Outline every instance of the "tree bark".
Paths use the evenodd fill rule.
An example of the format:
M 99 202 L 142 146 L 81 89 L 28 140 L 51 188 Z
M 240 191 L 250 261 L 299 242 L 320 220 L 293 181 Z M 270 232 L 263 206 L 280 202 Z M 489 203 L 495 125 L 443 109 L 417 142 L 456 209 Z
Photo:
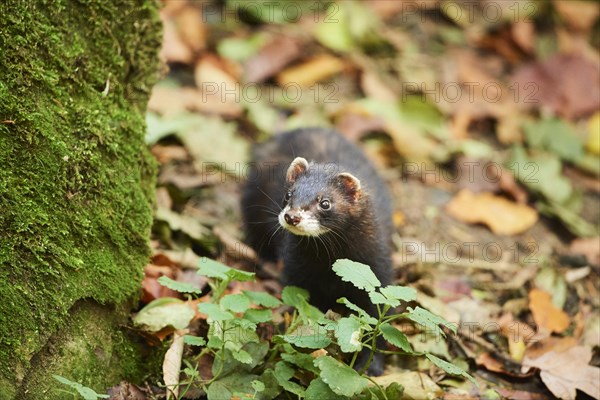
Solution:
M 149 255 L 148 241 L 151 224 L 155 165 L 144 143 L 144 113 L 150 90 L 157 77 L 160 28 L 157 3 L 151 0 L 89 1 L 62 0 L 32 1 L 9 0 L 0 4 L 0 156 L 0 399 L 36 399 L 65 397 L 55 389 L 65 389 L 50 376 L 56 374 L 103 392 L 122 378 L 134 379 L 144 372 L 139 367 L 141 357 L 134 339 L 121 327 L 126 326 L 131 302 L 137 295 L 142 274 Z

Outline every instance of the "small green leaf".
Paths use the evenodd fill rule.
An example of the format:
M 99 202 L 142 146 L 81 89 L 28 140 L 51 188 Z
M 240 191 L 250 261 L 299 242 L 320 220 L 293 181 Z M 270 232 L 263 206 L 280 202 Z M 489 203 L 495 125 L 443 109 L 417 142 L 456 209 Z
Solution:
M 254 390 L 252 384 L 252 382 L 260 378 L 256 375 L 245 372 L 239 372 L 235 371 L 227 375 L 223 375 L 209 385 L 206 395 L 208 400 L 215 400 L 230 399 L 234 397 L 234 393 L 242 393 L 251 394 Z
M 182 329 L 186 328 L 195 315 L 194 310 L 181 300 L 172 298 L 167 301 L 159 298 L 146 305 L 133 319 L 134 324 L 144 327 L 144 329 L 150 332 L 156 332 L 168 326 L 171 326 L 176 329 Z
M 242 349 L 238 349 L 237 351 L 233 351 L 231 352 L 234 358 L 238 361 L 244 364 L 249 364 L 253 361 L 252 357 L 249 353 Z
M 523 125 L 526 140 L 529 146 L 549 151 L 561 157 L 562 159 L 573 162 L 581 158 L 584 153 L 584 147 L 582 141 L 578 138 L 574 128 L 565 121 L 557 118 L 552 118 L 533 122 L 528 122 Z
M 220 305 L 225 309 L 230 310 L 234 312 L 243 312 L 247 310 L 250 305 L 250 301 L 245 294 L 237 293 L 239 294 L 229 294 L 222 297 L 220 301 Z
M 326 17 L 314 26 L 313 34 L 318 41 L 323 45 L 335 51 L 344 52 L 352 50 L 355 45 L 354 44 L 349 25 L 348 19 L 343 16 L 344 12 L 344 8 L 334 4 L 335 10 L 329 13 L 336 16 L 335 21 L 336 22 L 330 21 Z
M 439 327 L 439 325 L 443 325 L 449 329 L 455 334 L 457 330 L 456 324 L 452 324 L 446 321 L 442 318 L 420 307 L 416 307 L 414 310 L 409 307 L 409 312 L 406 317 L 422 325 L 431 330 L 434 335 L 439 334 L 445 336 L 445 333 Z
M 220 55 L 235 61 L 242 62 L 254 55 L 264 43 L 265 39 L 265 34 L 256 34 L 248 38 L 225 38 L 219 41 L 217 46 L 217 50 Z
M 168 288 L 181 293 L 192 293 L 201 294 L 202 290 L 189 283 L 179 282 L 172 279 L 166 276 L 161 276 L 157 281 L 162 285 Z
M 473 384 L 477 385 L 475 379 L 465 371 L 448 362 L 433 355 L 427 352 L 426 356 L 432 363 L 449 374 L 457 376 L 461 376 L 470 380 Z
M 354 304 L 344 297 L 337 300 L 337 302 L 343 304 L 349 309 L 357 313 L 361 319 L 368 323 L 369 324 L 373 325 L 377 324 L 377 319 L 369 315 L 366 311 Z
M 301 368 L 318 374 L 319 372 L 318 368 L 313 364 L 314 359 L 311 355 L 295 351 L 292 353 L 282 353 L 281 356 L 283 360 L 289 362 L 287 363 L 293 364 Z
M 380 293 L 375 291 L 373 291 L 368 293 L 370 299 L 373 304 L 379 304 L 388 305 L 391 307 L 396 307 L 400 304 L 399 300 L 395 299 L 389 299 Z
M 213 335 L 214 336 L 209 336 L 207 344 L 207 347 L 214 349 L 220 349 L 224 344 L 221 338 Z
M 331 389 L 335 394 L 351 397 L 360 393 L 368 387 L 369 380 L 361 376 L 353 369 L 329 356 L 323 356 L 315 359 L 314 364 L 321 370 L 320 377 Z
M 394 285 L 390 285 L 383 288 L 379 289 L 384 296 L 389 299 L 395 299 L 407 302 L 411 301 L 415 301 L 417 294 L 416 289 L 409 287 L 398 286 Z
M 385 388 L 385 393 L 387 398 L 390 399 L 401 399 L 404 391 L 404 387 L 399 383 L 397 382 L 393 382 Z
M 320 378 L 316 378 L 311 381 L 306 391 L 305 395 L 306 400 L 321 400 L 325 399 L 330 400 L 347 400 L 349 397 L 339 395 L 333 392 L 329 386 Z M 387 397 L 390 399 L 398 399 L 401 397 Z
M 298 335 L 290 334 L 282 336 L 285 341 L 294 345 L 298 347 L 314 349 L 320 349 L 325 347 L 329 345 L 331 341 L 327 335 L 315 333 L 316 334 L 301 336 L 303 335 Z
M 214 321 L 220 321 L 233 319 L 234 315 L 226 311 L 221 310 L 221 309 L 217 304 L 209 303 L 199 303 L 198 306 L 198 310 L 203 313 L 208 315 L 209 318 Z
M 253 388 L 256 392 L 263 392 L 265 389 L 265 384 L 262 382 L 258 380 L 254 380 L 251 384 Z
M 206 345 L 206 341 L 204 338 L 190 335 L 185 335 L 184 338 L 184 343 L 189 345 L 196 346 L 204 346 Z
M 272 311 L 269 309 L 249 309 L 244 312 L 243 318 L 256 324 L 271 321 L 273 317 Z
M 295 307 L 303 301 L 306 302 L 309 300 L 309 296 L 308 292 L 304 289 L 298 287 L 292 286 L 287 286 L 283 288 L 282 295 L 282 299 L 283 303 L 289 306 Z
M 61 383 L 66 385 L 74 389 L 86 400 L 96 400 L 102 398 L 108 398 L 111 396 L 104 394 L 100 394 L 96 393 L 93 389 L 87 387 L 77 382 L 74 382 L 68 379 L 58 375 L 52 375 L 54 379 L 55 379 Z
M 394 327 L 388 323 L 384 323 L 380 325 L 380 329 L 382 333 L 385 340 L 407 353 L 414 353 L 414 352 L 407 338 L 404 334 Z
M 300 397 L 304 397 L 305 390 L 301 386 L 294 382 L 288 381 L 294 376 L 294 369 L 285 362 L 280 361 L 275 364 L 274 376 L 281 387 L 290 392 Z
M 346 259 L 340 259 L 335 262 L 333 266 L 333 271 L 344 281 L 352 283 L 356 287 L 370 292 L 381 286 L 380 282 L 372 271 L 370 267 L 367 265 Z
M 235 269 L 231 269 L 227 272 L 227 276 L 228 276 L 230 280 L 234 280 L 242 282 L 247 281 L 254 281 L 255 277 L 255 274 L 253 273 L 248 272 Z
M 198 269 L 197 273 L 200 275 L 209 277 L 210 278 L 216 278 L 224 280 L 227 279 L 226 273 L 231 270 L 231 268 L 221 263 L 203 256 L 198 263 Z
M 338 320 L 337 327 L 335 330 L 335 335 L 338 340 L 338 344 L 342 352 L 349 353 L 358 351 L 362 349 L 361 336 L 361 325 L 359 321 L 354 318 L 349 318 L 345 317 Z
M 282 302 L 273 296 L 265 292 L 247 291 L 242 292 L 249 298 L 252 303 L 266 307 L 271 308 L 275 308 L 281 306 Z

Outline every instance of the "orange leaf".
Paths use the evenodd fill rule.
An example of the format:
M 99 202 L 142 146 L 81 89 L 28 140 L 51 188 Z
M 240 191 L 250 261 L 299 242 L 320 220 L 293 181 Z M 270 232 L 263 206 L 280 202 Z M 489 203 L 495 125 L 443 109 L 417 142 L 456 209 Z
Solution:
M 533 209 L 525 205 L 512 202 L 502 197 L 496 196 L 491 193 L 487 192 L 477 194 L 465 189 L 459 192 L 447 205 L 446 209 L 449 214 L 460 221 L 468 223 L 482 223 L 488 226 L 494 233 L 508 235 L 522 233 L 534 225 L 538 218 L 537 212 Z
M 552 303 L 550 294 L 542 290 L 534 289 L 529 294 L 529 307 L 533 315 L 534 320 L 537 325 L 546 329 L 551 332 L 561 333 L 568 327 L 570 323 L 568 315 L 563 311 L 555 307 Z
M 298 85 L 301 87 L 309 87 L 314 84 L 342 71 L 345 67 L 344 62 L 336 57 L 324 54 L 316 57 L 300 65 L 288 68 L 283 71 L 277 76 L 277 80 L 280 85 L 284 87 L 288 85 Z

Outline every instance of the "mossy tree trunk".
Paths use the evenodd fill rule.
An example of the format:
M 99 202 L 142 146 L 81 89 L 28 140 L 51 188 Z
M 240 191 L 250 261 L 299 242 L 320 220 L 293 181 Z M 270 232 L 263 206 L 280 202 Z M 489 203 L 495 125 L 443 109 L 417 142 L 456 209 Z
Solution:
M 136 297 L 144 265 L 147 261 L 155 166 L 144 144 L 144 112 L 150 89 L 157 76 L 160 29 L 157 3 L 152 0 L 91 1 L 45 0 L 27 1 L 11 0 L 0 3 L 0 265 L 0 399 L 25 399 L 62 398 L 61 392 L 53 392 L 59 385 L 50 375 L 57 374 L 102 391 L 122 378 L 135 379 L 140 356 L 131 338 L 122 328 L 127 322 L 127 302 Z

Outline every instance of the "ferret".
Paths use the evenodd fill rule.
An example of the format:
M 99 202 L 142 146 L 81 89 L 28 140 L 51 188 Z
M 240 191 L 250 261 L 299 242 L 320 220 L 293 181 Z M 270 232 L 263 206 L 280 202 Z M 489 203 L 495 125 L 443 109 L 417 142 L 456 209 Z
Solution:
M 332 270 L 332 265 L 336 260 L 345 258 L 369 265 L 384 287 L 391 283 L 391 236 L 393 231 L 391 197 L 386 185 L 361 149 L 333 130 L 318 128 L 299 129 L 276 135 L 266 142 L 255 147 L 247 182 L 242 193 L 242 212 L 248 242 L 263 260 L 276 261 L 283 260 L 283 283 L 306 289 L 310 295 L 310 303 L 324 311 L 341 307 L 335 300 L 344 297 L 374 315 L 378 313 L 365 292 L 342 280 Z M 367 372 L 376 375 L 383 373 L 383 357 L 376 357 Z

